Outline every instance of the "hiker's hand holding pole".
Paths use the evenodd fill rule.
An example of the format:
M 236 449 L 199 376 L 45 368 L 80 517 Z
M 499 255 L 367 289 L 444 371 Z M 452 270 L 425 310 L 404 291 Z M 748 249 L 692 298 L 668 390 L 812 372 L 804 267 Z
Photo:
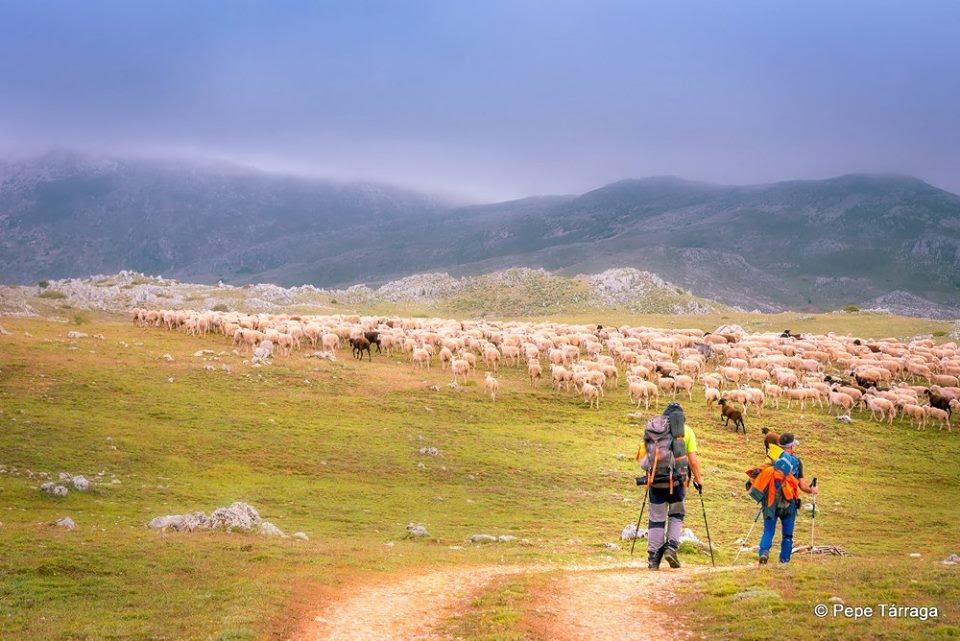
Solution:
M 696 490 L 701 494 L 703 489 L 702 483 L 695 479 L 692 483 Z

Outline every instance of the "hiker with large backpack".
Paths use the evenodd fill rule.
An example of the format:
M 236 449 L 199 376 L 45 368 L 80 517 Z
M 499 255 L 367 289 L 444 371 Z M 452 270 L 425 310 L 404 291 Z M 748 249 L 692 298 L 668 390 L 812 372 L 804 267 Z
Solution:
M 647 424 L 644 431 L 644 442 L 637 456 L 646 475 L 646 483 L 649 505 L 648 538 L 648 568 L 657 570 L 664 558 L 672 568 L 678 568 L 680 564 L 677 554 L 685 513 L 685 492 L 691 473 L 694 486 L 698 491 L 702 491 L 702 481 L 697 454 L 696 435 L 691 427 L 685 425 L 685 417 L 681 406 L 675 402 L 669 404 L 663 414 L 652 418 Z
M 799 492 L 815 495 L 819 493 L 819 488 L 810 486 L 803 478 L 803 464 L 795 454 L 795 449 L 799 444 L 792 433 L 785 433 L 780 436 L 778 445 L 782 452 L 773 462 L 747 472 L 751 479 L 748 483 L 749 492 L 761 505 L 761 509 L 764 519 L 764 526 L 759 545 L 759 565 L 767 564 L 776 530 L 777 522 L 781 522 L 781 541 L 779 559 L 780 563 L 789 563 L 793 546 L 793 535 L 796 517 L 800 502 Z

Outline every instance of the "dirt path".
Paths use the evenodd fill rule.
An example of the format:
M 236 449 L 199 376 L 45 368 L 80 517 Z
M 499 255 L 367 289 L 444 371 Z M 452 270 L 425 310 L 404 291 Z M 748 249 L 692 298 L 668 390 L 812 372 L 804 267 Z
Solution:
M 692 574 L 688 571 L 651 572 L 638 568 L 564 572 L 550 585 L 535 611 L 538 631 L 542 631 L 542 638 L 557 641 L 639 641 L 690 638 L 690 633 L 681 627 L 680 622 L 666 614 L 667 607 L 677 601 L 674 586 Z
M 470 599 L 479 594 L 496 578 L 521 573 L 551 573 L 552 577 L 530 603 L 530 615 L 539 636 L 559 641 L 682 639 L 691 635 L 673 624 L 666 635 L 665 622 L 671 621 L 662 611 L 676 600 L 674 586 L 700 570 L 648 572 L 639 564 L 581 566 L 493 566 L 482 568 L 453 568 L 391 578 L 382 582 L 362 585 L 348 590 L 321 611 L 297 639 L 304 641 L 441 641 L 445 638 L 440 631 L 445 621 L 468 606 Z

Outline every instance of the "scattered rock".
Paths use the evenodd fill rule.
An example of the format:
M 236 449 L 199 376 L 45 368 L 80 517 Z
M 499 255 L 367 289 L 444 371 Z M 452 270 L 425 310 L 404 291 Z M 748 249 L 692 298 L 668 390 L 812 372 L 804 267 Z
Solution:
M 71 331 L 67 333 L 67 338 L 72 339 L 77 339 L 86 338 L 88 335 L 85 333 L 77 331 Z
M 90 483 L 85 477 L 81 475 L 77 475 L 72 478 L 71 482 L 74 488 L 78 491 L 86 491 L 90 489 Z
M 492 535 L 486 534 L 474 534 L 469 537 L 469 541 L 473 543 L 494 543 L 498 541 L 497 537 Z
M 960 555 L 955 554 L 951 554 L 945 559 L 941 562 L 946 565 L 956 565 L 960 564 Z
M 295 539 L 306 541 L 310 540 L 309 539 L 308 535 L 306 533 L 302 532 L 296 532 L 291 536 Z
M 619 545 L 615 543 L 610 542 L 606 542 L 605 544 L 604 542 L 604 547 L 608 550 L 614 551 L 618 551 L 621 549 Z
M 424 525 L 420 524 L 412 523 L 408 523 L 406 527 L 406 531 L 408 532 L 408 536 L 415 538 L 423 538 L 431 536 L 428 531 Z
M 461 386 L 455 381 L 448 384 L 447 383 L 447 387 L 455 391 L 461 390 Z
M 835 420 L 842 423 L 847 424 L 851 424 L 854 422 L 851 416 L 847 415 L 838 415 Z
M 202 512 L 174 515 L 160 516 L 153 519 L 147 524 L 149 528 L 164 531 L 169 529 L 180 532 L 190 532 L 198 530 L 220 530 L 246 532 L 258 532 L 265 535 L 284 537 L 284 533 L 275 525 L 267 521 L 262 520 L 256 509 L 247 503 L 237 501 L 228 507 L 221 507 L 216 509 L 208 516 Z
M 516 537 L 512 535 L 506 534 L 504 535 L 500 535 L 497 537 L 497 541 L 503 543 L 507 543 L 515 541 Z
M 41 491 L 52 496 L 63 497 L 67 496 L 68 490 L 65 486 L 56 484 L 52 482 L 46 482 L 40 486 Z
M 193 358 L 194 357 L 212 356 L 216 353 L 212 350 L 206 349 L 202 349 L 197 351 L 193 354 Z
M 268 521 L 261 521 L 258 528 L 260 533 L 266 536 L 286 538 L 286 535 L 274 524 Z
M 174 377 L 168 377 L 167 379 L 167 383 L 174 383 L 175 380 Z
M 172 362 L 174 361 L 174 357 L 170 354 L 169 353 L 165 353 L 161 358 L 164 360 L 168 362 Z
M 844 604 L 844 600 L 841 597 L 837 596 L 833 596 L 828 599 L 829 604 L 830 603 L 835 604 Z
M 260 345 L 254 350 L 251 362 L 255 364 L 265 363 L 272 357 L 274 349 L 273 341 L 265 340 L 260 343 Z
M 647 530 L 645 529 L 637 530 L 636 524 L 632 523 L 624 527 L 620 536 L 621 540 L 645 539 L 647 535 Z
M 914 552 L 915 553 L 910 553 L 909 556 L 911 558 L 921 558 L 922 555 L 920 553 Z
M 418 450 L 419 454 L 432 457 L 437 457 L 439 454 L 439 450 L 435 447 L 423 447 Z
M 336 356 L 334 352 L 330 351 L 315 351 L 308 355 L 308 357 L 331 361 L 336 361 Z
M 440 390 L 440 386 L 436 384 L 431 384 L 433 385 L 429 385 L 427 389 L 428 389 L 435 392 L 439 392 Z
M 64 528 L 68 530 L 73 530 L 77 527 L 73 519 L 68 516 L 66 516 L 59 519 L 52 524 L 55 526 Z
M 681 544 L 685 543 L 689 543 L 694 545 L 698 547 L 703 547 L 704 545 L 702 542 L 694 533 L 690 528 L 684 528 L 682 532 L 678 542 Z

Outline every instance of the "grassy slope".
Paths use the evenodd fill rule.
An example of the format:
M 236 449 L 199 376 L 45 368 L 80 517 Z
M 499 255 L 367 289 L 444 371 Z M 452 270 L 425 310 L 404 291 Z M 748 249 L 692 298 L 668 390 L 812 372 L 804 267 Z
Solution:
M 635 516 L 640 494 L 632 487 L 637 431 L 623 420 L 628 407 L 623 389 L 610 393 L 599 412 L 585 410 L 576 400 L 543 387 L 532 392 L 518 372 L 502 373 L 502 402 L 492 405 L 473 384 L 460 393 L 426 386 L 448 381 L 438 370 L 417 374 L 405 363 L 307 360 L 297 355 L 270 367 L 252 370 L 231 354 L 223 357 L 234 372 L 208 372 L 192 353 L 201 347 L 222 348 L 222 338 L 195 338 L 98 319 L 81 330 L 107 338 L 65 341 L 68 325 L 8 318 L 2 322 L 13 335 L 0 338 L 0 464 L 18 467 L 18 473 L 0 475 L 0 638 L 77 639 L 122 638 L 234 639 L 286 637 L 299 615 L 339 583 L 370 572 L 433 564 L 596 558 L 610 553 L 601 547 Z M 693 592 L 701 606 L 688 609 L 704 629 L 727 636 L 763 638 L 776 619 L 751 622 L 740 615 L 786 609 L 812 625 L 811 604 L 839 592 L 851 604 L 899 595 L 901 603 L 937 604 L 945 610 L 940 620 L 921 625 L 875 620 L 859 626 L 802 627 L 801 638 L 914 637 L 957 634 L 958 570 L 937 563 L 955 549 L 960 483 L 956 478 L 956 434 L 927 432 L 919 440 L 905 425 L 881 426 L 864 420 L 842 427 L 820 412 L 772 411 L 764 423 L 750 416 L 748 438 L 723 431 L 699 401 L 688 405 L 688 418 L 698 429 L 707 477 L 707 504 L 722 563 L 728 561 L 754 510 L 741 495 L 742 469 L 757 460 L 759 425 L 798 432 L 809 474 L 820 476 L 823 490 L 817 540 L 842 545 L 857 556 L 847 559 L 800 560 L 789 570 L 712 579 Z M 244 499 L 287 532 L 306 530 L 310 542 L 222 534 L 160 535 L 143 527 L 153 515 L 210 509 Z M 122 484 L 98 483 L 93 491 L 56 499 L 42 495 L 23 470 L 117 475 Z M 853 315 L 839 318 L 864 335 L 907 334 L 940 326 L 922 321 Z M 732 594 L 752 583 L 772 584 L 783 593 L 784 605 L 733 601 Z M 511 533 L 532 542 L 451 550 L 474 532 Z M 403 527 L 409 520 L 425 523 L 435 539 L 406 542 Z M 80 528 L 68 533 L 45 524 L 69 513 Z M 421 446 L 437 446 L 443 454 L 437 459 L 417 455 Z M 818 317 L 808 321 L 790 320 L 795 331 L 827 321 Z M 692 504 L 689 524 L 702 536 L 702 525 Z M 809 518 L 798 524 L 800 542 L 808 536 Z M 467 620 L 462 631 L 491 629 Z M 906 557 L 912 550 L 925 552 L 920 561 Z M 664 325 L 667 318 L 632 320 Z M 483 622 L 483 599 L 474 619 Z M 916 488 L 936 488 L 921 498 Z

